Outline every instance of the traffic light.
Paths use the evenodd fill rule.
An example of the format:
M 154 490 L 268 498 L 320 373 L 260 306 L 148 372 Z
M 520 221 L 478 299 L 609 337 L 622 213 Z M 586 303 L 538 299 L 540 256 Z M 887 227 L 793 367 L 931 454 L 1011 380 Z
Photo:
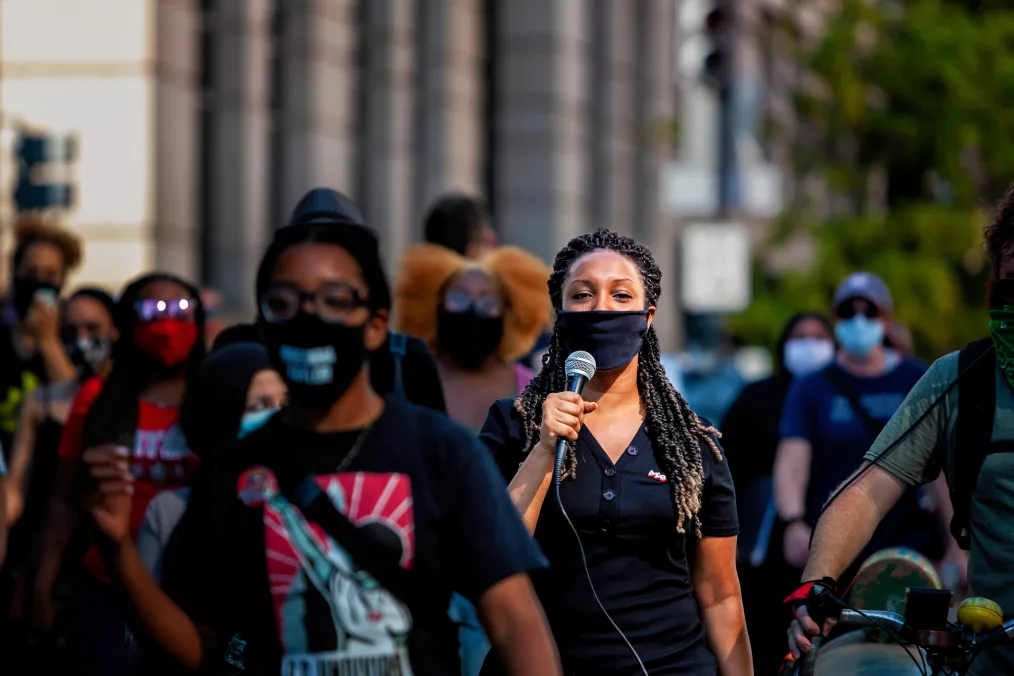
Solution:
M 729 86 L 731 69 L 730 56 L 730 38 L 731 10 L 727 2 L 715 0 L 705 16 L 704 26 L 709 45 L 704 58 L 703 71 L 706 79 L 719 89 L 724 90 Z
M 69 209 L 74 203 L 75 186 L 68 179 L 68 168 L 76 159 L 77 152 L 75 139 L 71 137 L 61 137 L 39 132 L 21 131 L 19 135 L 16 149 L 17 173 L 14 201 L 18 212 L 58 208 Z

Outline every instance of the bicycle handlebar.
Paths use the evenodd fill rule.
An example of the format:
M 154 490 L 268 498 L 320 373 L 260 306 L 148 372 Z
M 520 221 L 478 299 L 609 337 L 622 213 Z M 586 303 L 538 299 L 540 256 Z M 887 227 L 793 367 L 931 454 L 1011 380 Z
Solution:
M 1009 641 L 1014 640 L 1014 620 L 1009 620 L 996 629 L 984 636 L 981 640 L 976 643 L 976 649 L 980 651 L 991 648 Z
M 850 609 L 843 609 L 840 614 L 839 623 L 844 626 L 860 626 L 885 628 L 897 634 L 901 632 L 905 626 L 905 618 L 896 612 L 867 610 L 860 612 Z M 1014 618 L 987 634 L 983 635 L 980 640 L 975 640 L 973 644 L 976 653 L 1014 640 Z
M 905 618 L 897 613 L 886 611 L 877 611 L 869 610 L 860 612 L 852 609 L 843 609 L 840 614 L 839 623 L 846 626 L 865 626 L 886 628 L 896 633 L 900 632 L 905 625 Z

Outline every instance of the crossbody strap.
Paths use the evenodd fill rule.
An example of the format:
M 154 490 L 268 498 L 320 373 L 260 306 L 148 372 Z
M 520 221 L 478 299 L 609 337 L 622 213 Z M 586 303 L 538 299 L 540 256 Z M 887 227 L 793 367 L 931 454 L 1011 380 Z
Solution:
M 955 434 L 954 455 L 945 464 L 953 509 L 950 531 L 961 548 L 970 549 L 970 540 L 966 532 L 968 528 L 971 496 L 974 491 L 985 457 L 989 453 L 996 403 L 996 360 L 992 339 L 985 339 L 969 344 L 960 351 L 958 359 L 958 411 Z
M 389 335 L 389 347 L 394 363 L 394 381 L 393 392 L 397 397 L 405 398 L 404 388 L 403 365 L 404 358 L 407 350 L 407 337 L 404 333 L 392 332 Z
M 878 437 L 887 422 L 877 422 L 862 405 L 856 393 L 846 384 L 838 367 L 833 364 L 824 369 L 824 376 L 836 391 L 847 399 L 851 407 L 861 419 L 874 438 Z

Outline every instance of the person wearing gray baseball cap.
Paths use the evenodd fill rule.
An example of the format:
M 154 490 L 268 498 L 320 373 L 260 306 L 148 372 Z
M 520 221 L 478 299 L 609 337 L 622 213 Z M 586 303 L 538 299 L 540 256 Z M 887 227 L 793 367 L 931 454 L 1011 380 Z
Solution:
M 810 534 L 828 496 L 855 471 L 885 425 L 926 370 L 924 363 L 884 347 L 885 329 L 893 319 L 894 304 L 889 289 L 881 278 L 869 272 L 858 272 L 845 277 L 832 296 L 832 319 L 839 348 L 834 362 L 815 373 L 794 380 L 788 392 L 782 416 L 774 473 L 774 498 L 778 513 L 785 525 L 784 558 L 791 565 L 801 569 L 807 561 Z M 867 548 L 855 561 L 860 562 L 872 553 L 886 547 L 907 546 L 934 557 L 942 545 L 935 537 L 940 530 L 920 507 L 916 491 L 911 491 L 882 522 Z
M 833 297 L 836 338 L 847 356 L 861 360 L 873 357 L 874 362 L 883 360 L 878 348 L 883 345 L 886 328 L 893 318 L 893 301 L 889 290 L 881 278 L 869 272 L 858 272 L 850 275 L 840 283 Z

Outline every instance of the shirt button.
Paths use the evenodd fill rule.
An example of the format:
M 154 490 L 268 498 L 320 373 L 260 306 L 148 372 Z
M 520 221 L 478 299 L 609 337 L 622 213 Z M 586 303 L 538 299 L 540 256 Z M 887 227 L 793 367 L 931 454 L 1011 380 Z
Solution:
M 608 490 L 603 493 L 603 498 L 608 501 L 610 501 L 614 499 L 615 498 L 615 494 L 612 490 Z
M 604 470 L 604 474 L 608 477 L 612 477 L 616 475 L 616 470 L 611 467 Z
M 638 450 L 637 447 L 633 446 L 629 446 L 626 450 L 627 453 L 632 456 L 636 456 L 638 454 Z

